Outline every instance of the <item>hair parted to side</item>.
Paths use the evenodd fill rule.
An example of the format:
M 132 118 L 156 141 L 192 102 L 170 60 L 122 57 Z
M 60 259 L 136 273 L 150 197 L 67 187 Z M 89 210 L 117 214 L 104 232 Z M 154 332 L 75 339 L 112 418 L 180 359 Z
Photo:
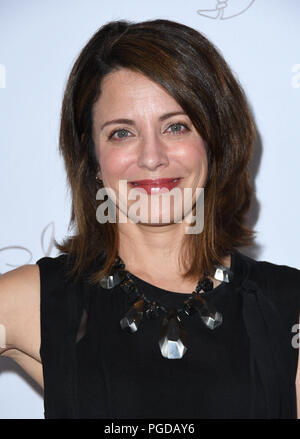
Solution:
M 208 177 L 205 189 L 204 212 L 204 227 L 201 234 L 185 234 L 179 263 L 184 268 L 186 277 L 202 276 L 213 269 L 213 265 L 221 262 L 224 257 L 239 247 L 252 245 L 256 232 L 245 226 L 245 216 L 251 204 L 253 190 L 249 183 L 248 166 L 252 155 L 255 133 L 254 125 L 244 92 L 220 53 L 201 33 L 185 25 L 173 21 L 159 19 L 135 23 L 123 20 L 110 22 L 104 25 L 93 35 L 79 55 L 69 75 L 62 104 L 59 149 L 64 159 L 72 201 L 70 226 L 75 232 L 61 243 L 55 242 L 56 247 L 72 259 L 72 267 L 68 274 L 74 279 L 86 273 L 89 282 L 94 284 L 111 269 L 118 251 L 118 225 L 113 223 L 100 224 L 96 218 L 96 192 L 100 188 L 95 176 L 99 170 L 92 134 L 93 106 L 101 94 L 101 82 L 104 76 L 119 68 L 128 68 L 145 75 L 163 87 L 179 104 L 190 118 L 195 128 L 207 144 L 208 166 Z

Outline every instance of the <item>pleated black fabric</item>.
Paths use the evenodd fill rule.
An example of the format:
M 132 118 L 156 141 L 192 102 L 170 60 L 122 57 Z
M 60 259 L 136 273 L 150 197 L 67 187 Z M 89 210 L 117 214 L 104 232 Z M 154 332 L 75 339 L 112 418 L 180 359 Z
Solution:
M 40 268 L 41 284 L 41 346 L 40 353 L 43 365 L 45 418 L 85 418 L 128 419 L 151 418 L 178 419 L 182 418 L 197 419 L 296 419 L 296 394 L 295 383 L 298 354 L 296 334 L 300 308 L 300 269 L 252 259 L 237 250 L 231 254 L 231 268 L 235 276 L 230 284 L 223 283 L 210 292 L 202 293 L 223 315 L 223 324 L 212 331 L 203 324 L 197 313 L 183 320 L 183 326 L 187 333 L 188 350 L 181 360 L 169 360 L 162 357 L 158 343 L 162 319 L 150 320 L 144 317 L 139 330 L 132 335 L 121 330 L 119 322 L 131 305 L 126 294 L 118 286 L 111 290 L 105 290 L 98 286 L 91 286 L 83 278 L 73 285 L 64 275 L 69 263 L 66 255 L 40 258 L 37 262 Z M 175 293 L 156 287 L 135 276 L 140 292 L 167 307 L 181 307 L 188 294 Z

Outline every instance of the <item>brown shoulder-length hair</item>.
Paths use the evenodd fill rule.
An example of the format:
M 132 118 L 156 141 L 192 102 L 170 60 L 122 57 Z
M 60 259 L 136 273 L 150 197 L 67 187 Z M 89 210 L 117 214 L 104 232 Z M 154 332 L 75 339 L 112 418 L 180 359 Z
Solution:
M 251 204 L 253 190 L 249 183 L 248 166 L 252 154 L 255 134 L 254 125 L 244 92 L 220 53 L 200 32 L 180 23 L 168 20 L 156 19 L 136 23 L 123 20 L 110 22 L 100 27 L 81 51 L 69 75 L 62 104 L 59 149 L 64 159 L 72 202 L 69 229 L 73 228 L 73 233 L 64 239 L 62 243 L 55 242 L 56 247 L 72 259 L 71 270 L 67 273 L 74 279 L 84 274 L 92 285 L 110 271 L 117 255 L 119 243 L 117 224 L 111 223 L 100 224 L 96 217 L 96 193 L 100 185 L 96 178 L 99 168 L 92 136 L 93 106 L 101 94 L 101 81 L 106 74 L 121 68 L 128 68 L 145 75 L 160 85 L 180 104 L 207 145 L 208 165 L 208 177 L 205 189 L 204 212 L 204 228 L 200 234 L 186 234 L 183 240 L 179 263 L 184 269 L 185 277 L 200 277 L 212 271 L 214 264 L 222 262 L 223 258 L 239 247 L 252 245 L 256 232 L 245 226 L 245 216 Z

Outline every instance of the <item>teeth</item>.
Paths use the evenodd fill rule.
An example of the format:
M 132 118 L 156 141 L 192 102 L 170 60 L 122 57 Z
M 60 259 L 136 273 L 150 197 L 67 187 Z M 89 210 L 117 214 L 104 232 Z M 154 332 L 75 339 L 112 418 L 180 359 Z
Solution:
M 176 182 L 180 179 L 178 178 L 174 179 L 173 178 L 172 182 Z M 135 186 L 138 186 L 138 183 L 135 182 L 131 183 Z

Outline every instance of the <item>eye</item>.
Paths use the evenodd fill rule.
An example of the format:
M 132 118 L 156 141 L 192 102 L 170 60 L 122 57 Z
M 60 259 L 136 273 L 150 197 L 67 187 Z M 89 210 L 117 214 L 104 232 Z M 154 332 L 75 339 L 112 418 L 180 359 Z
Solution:
M 186 131 L 187 129 L 189 132 L 189 129 L 186 124 L 177 122 L 178 123 L 173 123 L 173 124 L 169 126 L 167 130 L 169 130 L 171 127 L 171 132 L 175 134 L 180 134 Z M 181 128 L 183 127 L 184 129 Z
M 112 139 L 113 138 L 115 140 L 126 138 L 129 136 L 125 135 L 129 133 L 130 132 L 126 129 L 122 128 L 123 129 L 114 130 L 108 137 L 108 139 Z M 113 137 L 116 133 L 117 135 L 117 137 Z
M 179 122 L 178 122 L 171 124 L 167 129 L 167 131 L 171 129 L 172 130 L 168 132 L 170 132 L 177 135 L 182 134 L 186 131 L 190 131 L 190 130 L 186 124 Z M 127 129 L 123 128 L 121 129 L 115 130 L 110 133 L 108 137 L 109 141 L 111 139 L 116 140 L 120 140 L 128 138 L 129 131 Z

